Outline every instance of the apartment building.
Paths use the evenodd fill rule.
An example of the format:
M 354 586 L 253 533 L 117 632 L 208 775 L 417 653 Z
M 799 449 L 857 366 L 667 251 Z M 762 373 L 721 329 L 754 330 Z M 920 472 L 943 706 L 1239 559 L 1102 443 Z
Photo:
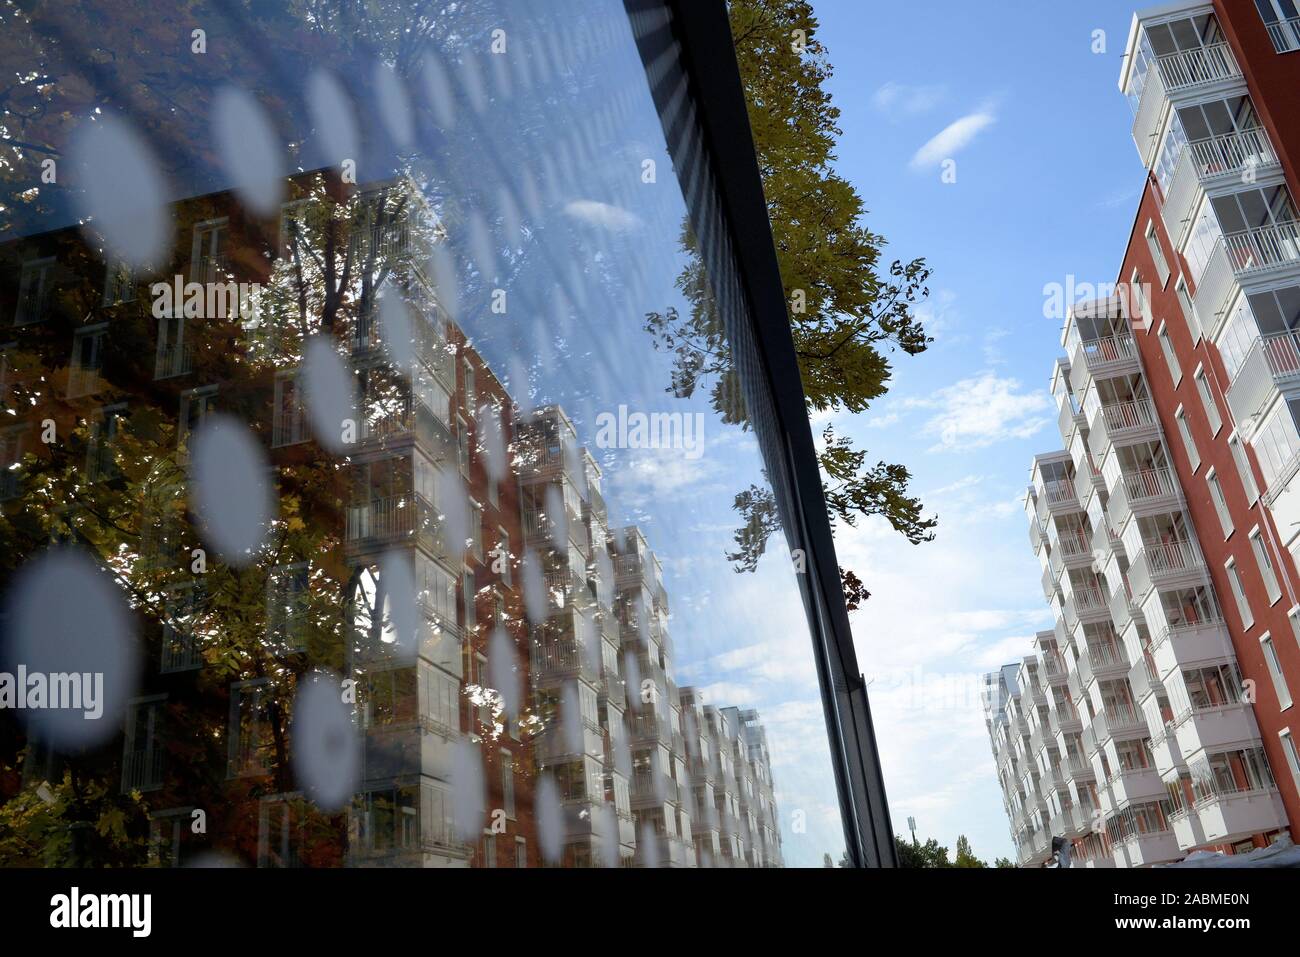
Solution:
M 76 229 L 29 237 L 0 249 L 3 307 L 15 324 L 3 364 L 7 444 L 5 514 L 22 536 L 73 542 L 119 559 L 119 577 L 143 596 L 137 610 L 148 661 L 118 740 L 90 754 L 62 755 L 5 728 L 6 763 L 25 751 L 24 781 L 58 780 L 72 762 L 119 794 L 141 793 L 150 818 L 149 861 L 175 865 L 212 850 L 258 866 L 781 866 L 780 838 L 766 735 L 756 712 L 701 705 L 696 690 L 676 687 L 663 566 L 640 527 L 611 528 L 598 465 L 562 407 L 523 410 L 443 305 L 418 245 L 443 240 L 411 182 L 350 187 L 329 174 L 294 177 L 278 219 L 243 216 L 231 193 L 178 202 L 172 211 L 183 239 L 174 268 L 187 282 L 259 284 L 262 316 L 198 317 L 178 306 L 155 320 L 149 286 L 123 268 L 97 266 Z M 211 589 L 183 492 L 189 439 L 218 412 L 238 415 L 264 443 L 285 524 L 275 561 Z M 303 791 L 289 739 L 298 686 L 323 667 L 354 681 L 359 757 L 353 796 L 342 808 L 319 808 Z M 332 257 L 361 290 L 324 325 L 355 392 L 357 434 L 338 459 L 330 458 L 304 395 L 305 337 L 294 332 L 293 303 L 319 296 L 329 280 L 301 268 Z M 61 482 L 84 491 L 53 513 L 35 492 Z M 66 447 L 36 440 L 47 419 L 75 439 Z M 189 827 L 195 808 L 208 815 L 203 834 Z
M 1292 488 L 1300 463 L 1296 410 L 1300 381 L 1300 229 L 1295 206 L 1300 129 L 1293 98 L 1300 81 L 1300 18 L 1287 0 L 1172 4 L 1136 14 L 1119 85 L 1134 110 L 1133 136 L 1148 175 L 1113 296 L 1075 305 L 1068 316 L 1052 381 L 1064 451 L 1036 457 L 1025 506 L 1056 628 L 1038 635 L 1029 657 L 986 678 L 986 718 L 1019 861 L 1030 867 L 1047 861 L 1053 836 L 1070 839 L 1075 866 L 1140 866 L 1177 860 L 1200 848 L 1235 853 L 1300 833 L 1300 771 L 1292 690 L 1300 686 L 1300 607 L 1297 596 L 1300 519 Z

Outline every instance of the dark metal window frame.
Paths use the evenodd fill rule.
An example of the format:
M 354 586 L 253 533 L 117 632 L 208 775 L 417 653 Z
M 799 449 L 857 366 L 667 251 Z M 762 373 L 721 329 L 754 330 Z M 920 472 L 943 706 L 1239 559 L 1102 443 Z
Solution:
M 864 680 L 858 668 L 806 405 L 789 324 L 785 298 L 724 0 L 624 0 L 703 258 L 710 272 L 745 390 L 746 406 L 760 443 L 791 551 L 803 549 L 807 572 L 798 576 L 812 637 L 850 863 L 855 866 L 897 866 L 897 856 Z

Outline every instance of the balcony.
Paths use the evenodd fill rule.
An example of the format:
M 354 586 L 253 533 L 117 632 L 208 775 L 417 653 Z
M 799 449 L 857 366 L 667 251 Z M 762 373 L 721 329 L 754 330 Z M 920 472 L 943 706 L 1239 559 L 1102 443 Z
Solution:
M 1080 340 L 1076 348 L 1076 356 L 1082 363 L 1092 378 L 1105 378 L 1138 371 L 1138 353 L 1131 335 L 1124 333 L 1091 340 Z
M 1195 313 L 1207 337 L 1217 336 L 1219 329 L 1219 323 L 1227 305 L 1226 301 L 1234 285 L 1234 275 L 1225 246 L 1222 241 L 1217 241 L 1196 286 L 1193 303 Z
M 1079 656 L 1079 674 L 1082 687 L 1086 686 L 1095 678 L 1108 678 L 1126 675 L 1131 666 L 1122 647 L 1117 644 L 1100 644 L 1094 647 L 1089 647 L 1086 654 Z
M 1269 788 L 1209 795 L 1196 801 L 1194 807 L 1203 829 L 1206 843 L 1224 843 L 1251 835 L 1285 827 L 1288 821 L 1277 788 Z
M 1224 622 L 1218 618 L 1192 622 L 1182 622 L 1162 628 L 1152 640 L 1151 651 L 1157 673 L 1163 682 L 1168 682 L 1173 671 L 1177 668 L 1218 661 L 1228 661 L 1234 657 L 1234 650 Z
M 1217 753 L 1238 748 L 1257 746 L 1261 737 L 1252 707 L 1244 702 L 1203 708 L 1190 709 L 1177 716 L 1172 727 L 1182 759 L 1189 763 L 1201 752 Z
M 1227 391 L 1226 396 L 1234 418 L 1237 422 L 1247 422 L 1256 417 L 1272 399 L 1275 389 L 1300 383 L 1300 332 L 1287 331 L 1257 337 Z
M 193 371 L 193 358 L 194 350 L 192 344 L 162 346 L 158 349 L 156 355 L 154 379 L 159 380 L 185 375 Z
M 1160 831 L 1132 834 L 1112 846 L 1117 866 L 1128 867 L 1140 867 L 1169 862 L 1180 859 L 1183 855 L 1175 833 L 1171 828 Z
M 1129 571 L 1129 581 L 1135 602 L 1140 605 L 1145 601 L 1152 588 L 1161 587 L 1167 588 L 1182 584 L 1195 584 L 1204 579 L 1204 561 L 1197 547 L 1192 542 L 1175 540 L 1157 543 L 1145 543 L 1135 557 Z
M 1154 767 L 1123 770 L 1117 772 L 1107 781 L 1110 794 L 1116 808 L 1123 808 L 1131 805 L 1162 800 L 1166 800 L 1168 796 L 1167 790 Z
M 1188 806 L 1171 814 L 1169 820 L 1179 847 L 1184 853 L 1194 848 L 1203 846 L 1207 843 L 1204 828 L 1195 810 Z
M 1167 231 L 1176 247 L 1181 246 L 1182 233 L 1190 220 L 1202 188 L 1209 185 L 1238 181 L 1243 171 L 1250 170 L 1256 173 L 1270 171 L 1279 165 L 1279 159 L 1263 127 L 1255 127 L 1190 142 L 1181 154 L 1162 207 L 1162 217 Z
M 1135 471 L 1121 471 L 1121 482 L 1129 514 L 1135 509 L 1154 510 L 1166 510 L 1177 505 L 1180 500 L 1180 488 L 1176 478 L 1169 468 L 1145 468 Z
M 1220 42 L 1189 50 L 1176 52 L 1158 57 L 1156 62 L 1165 90 L 1172 94 L 1207 84 L 1241 77 L 1241 71 L 1228 43 Z
M 601 677 L 601 664 L 598 656 L 586 650 L 573 637 L 533 642 L 530 654 L 530 665 L 538 679 L 557 679 L 582 678 L 591 683 L 597 683 Z
M 1159 434 L 1160 423 L 1152 404 L 1148 399 L 1139 399 L 1131 401 L 1102 406 L 1099 427 L 1092 432 L 1093 451 L 1103 457 L 1111 445 L 1153 439 Z
M 449 542 L 438 512 L 433 504 L 420 495 L 397 495 L 373 498 L 369 502 L 348 506 L 346 518 L 346 547 L 351 554 L 385 549 L 405 544 L 418 544 L 437 557 L 457 565 L 462 560 L 465 548 L 463 544 Z
M 1166 98 L 1166 91 L 1158 70 L 1148 69 L 1145 82 L 1132 128 L 1132 135 L 1144 166 L 1149 167 L 1153 164 Z
M 1272 23 L 1266 23 L 1267 29 L 1277 54 L 1300 50 L 1300 17 L 1296 18 L 1281 19 Z
M 122 792 L 157 790 L 163 785 L 164 751 L 160 743 L 155 741 L 145 747 L 126 750 L 123 757 Z
M 1065 565 L 1078 568 L 1091 566 L 1092 560 L 1091 542 L 1081 527 L 1075 527 L 1060 532 L 1056 549 Z
M 1237 232 L 1224 234 L 1223 241 L 1230 267 L 1238 278 L 1246 278 L 1268 271 L 1288 267 L 1300 262 L 1300 223 L 1293 221 L 1285 221 L 1276 224 L 1248 229 Z
M 1101 744 L 1110 739 L 1124 740 L 1136 737 L 1145 737 L 1148 733 L 1145 717 L 1141 711 L 1126 705 L 1112 703 L 1108 705 L 1093 719 L 1092 726 L 1095 739 Z
M 1047 504 L 1048 510 L 1052 512 L 1061 511 L 1067 512 L 1076 511 L 1080 509 L 1075 485 L 1070 480 L 1057 480 L 1044 483 L 1043 490 L 1043 496 Z

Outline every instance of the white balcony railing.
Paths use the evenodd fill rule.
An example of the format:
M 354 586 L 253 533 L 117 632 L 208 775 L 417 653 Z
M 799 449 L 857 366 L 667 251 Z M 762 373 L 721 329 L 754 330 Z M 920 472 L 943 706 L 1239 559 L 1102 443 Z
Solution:
M 1115 335 L 1092 340 L 1085 340 L 1081 344 L 1085 360 L 1090 369 L 1119 361 L 1136 359 L 1136 352 L 1132 337 L 1128 335 Z
M 1156 58 L 1160 75 L 1166 89 L 1173 92 L 1197 85 L 1240 76 L 1241 72 L 1229 46 L 1225 41 L 1189 50 L 1172 53 Z
M 1200 568 L 1203 564 L 1199 551 L 1190 541 L 1171 541 L 1144 545 L 1143 550 L 1152 574 L 1175 574 Z
M 1044 490 L 1046 498 L 1049 504 L 1072 504 L 1077 502 L 1076 487 L 1069 481 L 1060 480 L 1046 482 Z
M 1103 406 L 1103 413 L 1107 430 L 1111 432 L 1116 432 L 1150 426 L 1156 424 L 1157 420 L 1151 401 L 1144 399 Z
M 1177 485 L 1169 468 L 1150 468 L 1131 472 L 1125 471 L 1123 475 L 1126 494 L 1130 503 L 1138 502 L 1143 500 L 1174 496 L 1177 492 Z
M 1197 174 L 1202 179 L 1225 173 L 1237 173 L 1249 166 L 1260 167 L 1277 164 L 1279 160 L 1263 127 L 1254 127 L 1189 142 L 1187 148 Z
M 1283 53 L 1300 50 L 1300 17 L 1294 17 L 1266 24 L 1268 32 L 1277 53 Z
M 1286 264 L 1300 262 L 1300 223 L 1288 221 L 1268 226 L 1249 229 L 1223 235 L 1224 244 L 1230 266 L 1238 276 L 1248 275 L 1261 270 Z

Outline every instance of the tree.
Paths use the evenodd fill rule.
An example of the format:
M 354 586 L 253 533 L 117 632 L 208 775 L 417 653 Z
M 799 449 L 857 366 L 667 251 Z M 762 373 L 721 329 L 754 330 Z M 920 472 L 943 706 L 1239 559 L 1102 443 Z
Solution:
M 809 0 L 731 0 L 728 10 L 787 303 L 788 315 L 809 413 L 862 412 L 888 391 L 892 354 L 917 355 L 931 342 L 913 308 L 928 295 L 929 270 L 923 259 L 882 263 L 883 238 L 864 227 L 865 203 L 855 188 L 834 170 L 839 113 L 823 86 L 832 73 L 825 49 L 816 37 L 818 25 Z M 672 308 L 647 314 L 645 325 L 659 349 L 673 354 L 674 367 L 668 391 L 685 398 L 705 387 L 723 421 L 748 427 L 738 376 L 693 238 L 685 228 L 681 244 L 691 256 L 677 283 L 690 305 L 689 315 Z M 924 517 L 922 502 L 907 491 L 911 473 L 903 465 L 871 461 L 869 453 L 827 424 L 819 456 L 830 519 L 852 526 L 865 516 L 880 515 L 913 544 L 931 540 L 937 519 Z M 752 486 L 736 495 L 733 506 L 744 523 L 735 533 L 736 550 L 727 555 L 738 571 L 754 571 L 772 533 L 780 529 L 772 490 Z M 841 569 L 841 579 L 850 610 L 870 596 L 864 584 L 851 570 Z
M 956 843 L 955 857 L 953 866 L 959 868 L 986 868 L 987 864 L 975 856 L 971 849 L 969 841 L 965 835 L 960 835 Z
M 1017 866 L 1013 862 L 1006 858 L 1002 857 L 997 857 L 993 866 L 998 869 L 1013 869 Z
M 896 835 L 896 845 L 900 868 L 948 868 L 953 866 L 948 859 L 948 849 L 938 844 L 937 840 L 931 838 L 924 844 L 914 844 Z

